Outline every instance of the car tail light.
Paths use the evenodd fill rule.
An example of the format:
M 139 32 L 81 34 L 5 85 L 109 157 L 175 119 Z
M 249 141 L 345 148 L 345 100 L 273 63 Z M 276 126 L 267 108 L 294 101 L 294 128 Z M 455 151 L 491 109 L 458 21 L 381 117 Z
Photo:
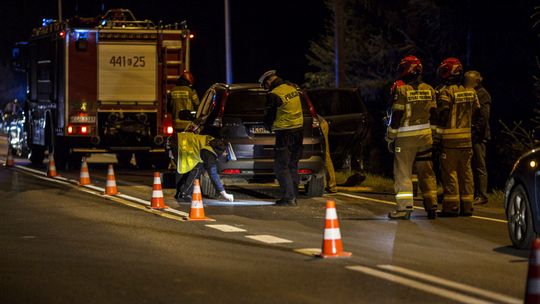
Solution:
M 303 94 L 303 95 L 309 108 L 310 113 L 312 117 L 312 128 L 319 128 L 320 126 L 320 122 L 318 118 L 318 116 L 314 107 L 311 101 L 308 96 L 304 91 Z
M 241 170 L 239 169 L 226 169 L 222 171 L 222 174 L 231 175 L 240 174 L 241 172 Z
M 212 125 L 214 127 L 222 127 L 222 118 L 224 114 L 225 110 L 226 100 L 229 94 L 229 90 L 225 91 L 221 99 L 221 102 L 220 109 L 217 116 Z
M 298 172 L 300 174 L 312 174 L 313 172 L 312 170 L 308 169 L 299 169 Z

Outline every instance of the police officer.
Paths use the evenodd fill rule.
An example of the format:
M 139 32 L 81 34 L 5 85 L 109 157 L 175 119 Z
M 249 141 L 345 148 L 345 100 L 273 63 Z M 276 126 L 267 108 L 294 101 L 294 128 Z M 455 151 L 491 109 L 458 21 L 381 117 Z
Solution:
M 490 139 L 490 127 L 489 123 L 491 102 L 491 97 L 487 90 L 483 87 L 481 74 L 477 71 L 472 70 L 465 73 L 464 78 L 464 86 L 467 88 L 472 88 L 476 91 L 480 104 L 480 108 L 473 122 L 472 131 L 473 155 L 472 163 L 476 196 L 475 201 L 475 205 L 488 203 L 487 189 L 488 183 L 488 177 L 485 157 L 486 159 L 486 145 Z
M 276 176 L 280 186 L 281 198 L 275 202 L 278 205 L 296 205 L 296 199 L 298 195 L 299 180 L 298 169 L 298 164 L 303 151 L 303 117 L 300 93 L 295 85 L 287 82 L 277 76 L 275 70 L 271 70 L 264 73 L 259 79 L 260 85 L 269 91 L 267 101 L 264 121 L 267 128 L 275 132 L 275 155 L 274 168 Z
M 473 215 L 474 184 L 471 166 L 472 152 L 471 127 L 474 113 L 480 107 L 476 92 L 471 88 L 465 88 L 462 84 L 463 68 L 459 60 L 455 58 L 446 58 L 440 65 L 437 72 L 442 84 L 438 91 L 437 101 L 440 118 L 440 124 L 443 129 L 441 159 L 441 174 L 444 193 L 443 206 L 440 216 L 469 216 Z
M 226 148 L 226 144 L 223 140 L 217 139 L 207 135 L 200 135 L 192 133 L 184 132 L 175 134 L 169 137 L 167 143 L 167 147 L 169 151 L 169 157 L 176 160 L 176 168 L 179 175 L 178 181 L 176 186 L 177 190 L 174 198 L 178 201 L 190 202 L 192 197 L 193 188 L 195 179 L 199 179 L 204 169 L 209 175 L 213 185 L 223 198 L 230 202 L 234 202 L 234 197 L 226 192 L 217 172 L 218 156 L 224 154 Z
M 179 130 L 183 130 L 189 123 L 189 121 L 184 119 L 180 115 L 181 111 L 196 111 L 199 105 L 199 99 L 196 91 L 192 88 L 194 81 L 193 75 L 188 71 L 184 71 L 182 75 L 177 79 L 176 86 L 171 89 L 170 94 L 171 103 L 170 107 L 173 114 L 175 129 Z
M 429 219 L 435 219 L 437 206 L 436 180 L 433 170 L 431 157 L 432 143 L 432 128 L 435 129 L 436 115 L 436 93 L 432 87 L 421 80 L 421 76 L 423 68 L 420 60 L 414 56 L 406 56 L 399 62 L 398 69 L 401 79 L 395 83 L 393 89 L 394 95 L 386 138 L 390 152 L 394 153 L 394 173 L 397 210 L 388 214 L 390 219 L 409 219 L 413 209 L 413 198 L 414 200 L 412 177 L 413 164 L 416 166 L 420 188 L 423 195 L 425 208 Z

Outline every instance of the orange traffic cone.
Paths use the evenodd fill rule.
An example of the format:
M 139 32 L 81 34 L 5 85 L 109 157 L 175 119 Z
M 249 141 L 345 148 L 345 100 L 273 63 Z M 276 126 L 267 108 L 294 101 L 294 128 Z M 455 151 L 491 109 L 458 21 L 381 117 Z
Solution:
M 189 216 L 189 220 L 192 221 L 204 221 L 211 220 L 205 216 L 201 191 L 200 187 L 199 179 L 195 179 L 194 183 L 194 187 L 192 195 L 192 202 Z
M 56 169 L 54 158 L 54 154 L 55 153 L 51 152 L 48 157 L 49 161 L 47 175 L 49 177 L 54 177 L 58 175 Z
M 107 176 L 106 186 L 105 190 L 105 194 L 110 195 L 114 195 L 118 194 L 118 191 L 116 183 L 115 178 L 113 167 L 113 165 L 111 164 L 109 164 Z
M 164 197 L 162 189 L 160 173 L 155 171 L 154 175 L 153 188 L 151 202 L 151 208 L 154 209 L 162 209 L 166 208 L 165 204 L 164 203 Z
M 13 167 L 14 165 L 14 161 L 12 153 L 12 151 L 11 147 L 8 146 L 8 150 L 6 160 L 6 166 L 9 167 Z
M 89 174 L 88 166 L 86 161 L 86 157 L 83 157 L 82 159 L 82 163 L 80 173 L 79 185 L 82 186 L 91 184 L 91 182 Z
M 538 237 L 533 243 L 531 250 L 529 261 L 529 265 L 527 281 L 525 300 L 525 304 L 540 303 L 540 240 Z
M 318 256 L 324 258 L 329 258 L 350 257 L 352 253 L 343 251 L 343 247 L 341 237 L 338 219 L 335 203 L 335 201 L 331 200 L 327 200 L 326 208 L 325 227 L 322 248 L 321 254 Z

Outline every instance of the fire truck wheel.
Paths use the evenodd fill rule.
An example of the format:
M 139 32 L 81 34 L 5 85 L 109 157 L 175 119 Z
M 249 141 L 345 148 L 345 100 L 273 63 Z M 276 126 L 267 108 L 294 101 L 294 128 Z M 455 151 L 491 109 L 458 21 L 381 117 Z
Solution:
M 30 149 L 29 158 L 33 166 L 42 166 L 43 164 L 45 153 L 44 155 L 45 149 L 45 147 L 43 146 L 36 145 L 32 145 Z
M 119 167 L 127 168 L 130 167 L 132 157 L 132 153 L 130 152 L 117 152 L 116 155 Z

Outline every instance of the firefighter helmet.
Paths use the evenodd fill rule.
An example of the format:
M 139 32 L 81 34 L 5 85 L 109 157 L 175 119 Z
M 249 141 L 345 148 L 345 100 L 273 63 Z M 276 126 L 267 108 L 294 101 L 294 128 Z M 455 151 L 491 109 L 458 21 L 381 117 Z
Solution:
M 194 78 L 192 74 L 192 73 L 186 70 L 187 71 L 184 71 L 180 77 L 180 78 L 185 80 L 190 84 L 188 85 L 193 85 L 194 83 Z
M 406 84 L 405 83 L 403 80 L 396 80 L 392 85 L 390 90 L 390 94 L 393 95 L 394 95 L 397 89 L 398 88 Z
M 408 55 L 402 59 L 398 65 L 398 71 L 400 75 L 401 78 L 406 77 L 412 75 L 417 75 L 417 76 L 421 74 L 423 70 L 423 67 L 421 62 L 417 57 L 410 55 Z
M 437 72 L 438 76 L 442 79 L 452 79 L 456 77 L 461 76 L 463 73 L 463 67 L 460 61 L 456 58 L 451 57 L 442 61 L 438 68 Z

